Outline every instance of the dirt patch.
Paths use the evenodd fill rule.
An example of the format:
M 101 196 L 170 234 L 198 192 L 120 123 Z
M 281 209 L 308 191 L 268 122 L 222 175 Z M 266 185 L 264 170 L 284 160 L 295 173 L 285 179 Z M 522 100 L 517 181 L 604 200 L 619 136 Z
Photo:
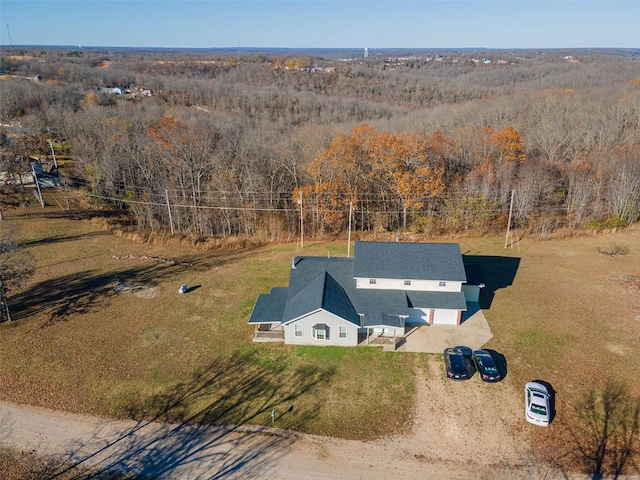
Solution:
M 124 259 L 145 260 L 149 260 L 155 263 L 167 263 L 173 265 L 182 265 L 193 266 L 194 264 L 190 262 L 184 262 L 177 260 L 163 258 L 161 257 L 145 255 L 130 255 L 120 256 L 114 255 L 113 258 L 118 259 Z
M 640 292 L 640 276 L 636 275 L 628 274 L 626 275 L 622 275 L 618 280 L 622 287 L 629 291 L 634 292 Z
M 117 293 L 126 294 L 131 294 L 137 297 L 144 298 L 155 298 L 159 293 L 158 287 L 155 287 L 137 283 L 126 281 L 119 281 L 112 289 Z
M 609 343 L 605 345 L 605 347 L 608 351 L 617 355 L 624 356 L 632 353 L 631 348 L 625 345 L 615 344 Z
M 502 382 L 491 384 L 482 381 L 475 376 L 471 380 L 459 382 L 450 381 L 444 378 L 443 362 L 432 355 L 428 355 L 424 369 L 418 368 L 416 374 L 417 402 L 411 434 L 394 439 L 417 459 L 427 463 L 438 461 L 468 463 L 478 466 L 486 466 L 516 459 L 517 449 L 526 445 L 526 436 L 523 426 L 523 412 L 519 396 L 507 378 Z

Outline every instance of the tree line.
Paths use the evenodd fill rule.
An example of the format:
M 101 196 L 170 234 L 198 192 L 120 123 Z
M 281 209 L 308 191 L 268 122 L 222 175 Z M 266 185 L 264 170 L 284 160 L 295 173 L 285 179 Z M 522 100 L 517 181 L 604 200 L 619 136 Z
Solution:
M 480 66 L 464 56 L 451 54 L 440 61 L 423 58 L 341 62 L 321 58 L 213 57 L 153 52 L 70 52 L 51 50 L 1 61 L 7 76 L 1 81 L 0 110 L 3 126 L 4 171 L 16 171 L 15 163 L 34 154 L 49 154 L 48 140 L 69 151 L 75 168 L 74 180 L 89 193 L 127 207 L 140 228 L 196 235 L 239 235 L 281 238 L 295 234 L 303 224 L 307 234 L 338 234 L 351 225 L 363 231 L 405 230 L 429 234 L 463 231 L 487 232 L 505 228 L 512 190 L 514 225 L 535 233 L 548 233 L 557 229 L 626 225 L 640 220 L 640 87 L 636 58 L 610 52 L 590 52 L 572 56 L 496 53 L 494 57 L 508 60 Z M 142 87 L 152 90 L 153 97 L 107 94 L 100 89 L 105 86 Z

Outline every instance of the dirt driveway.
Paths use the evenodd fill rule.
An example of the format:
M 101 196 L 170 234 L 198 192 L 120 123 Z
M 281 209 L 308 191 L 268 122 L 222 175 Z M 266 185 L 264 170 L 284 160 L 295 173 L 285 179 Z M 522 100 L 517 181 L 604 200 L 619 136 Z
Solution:
M 444 380 L 441 361 L 430 355 L 424 370 L 418 372 L 418 405 L 410 434 L 371 442 L 350 441 L 261 428 L 205 427 L 109 420 L 0 402 L 0 430 L 4 443 L 25 450 L 63 456 L 71 470 L 75 465 L 88 466 L 102 470 L 113 470 L 164 478 L 191 479 L 195 478 L 322 479 L 448 478 L 453 479 L 492 477 L 506 463 L 514 462 L 526 435 L 518 391 L 507 379 L 500 384 L 485 384 L 478 379 L 457 383 Z

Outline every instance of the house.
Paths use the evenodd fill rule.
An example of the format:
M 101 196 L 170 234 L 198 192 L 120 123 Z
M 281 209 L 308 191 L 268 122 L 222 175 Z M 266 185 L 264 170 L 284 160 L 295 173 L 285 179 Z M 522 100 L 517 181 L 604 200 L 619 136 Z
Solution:
M 124 89 L 120 87 L 104 87 L 100 89 L 101 93 L 112 94 L 120 95 L 124 93 Z
M 53 165 L 48 166 L 37 159 L 30 160 L 30 164 L 34 181 L 37 180 L 38 184 L 41 188 L 55 187 L 59 187 L 59 174 L 57 168 Z
M 371 337 L 399 339 L 405 335 L 406 329 L 421 325 L 460 325 L 463 313 L 467 308 L 467 301 L 477 301 L 481 284 L 469 285 L 458 243 L 355 242 L 354 258 L 305 256 L 293 257 L 288 287 L 275 287 L 267 294 L 260 294 L 248 322 L 256 327 L 255 341 L 283 341 L 287 344 L 355 346 L 364 343 L 370 344 Z M 481 279 L 476 269 L 473 277 Z

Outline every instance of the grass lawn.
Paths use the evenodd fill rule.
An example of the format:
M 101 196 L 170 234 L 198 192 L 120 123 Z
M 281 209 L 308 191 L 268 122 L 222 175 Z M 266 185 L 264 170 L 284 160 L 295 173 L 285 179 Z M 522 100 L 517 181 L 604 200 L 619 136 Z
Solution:
M 4 222 L 20 229 L 22 241 L 37 261 L 37 272 L 26 287 L 10 296 L 17 321 L 0 326 L 0 395 L 2 399 L 73 411 L 105 415 L 195 421 L 271 424 L 271 411 L 276 410 L 277 426 L 340 437 L 365 439 L 407 431 L 415 401 L 415 371 L 423 362 L 418 354 L 384 353 L 376 348 L 297 347 L 251 343 L 252 329 L 246 322 L 258 294 L 287 284 L 291 257 L 297 254 L 295 243 L 223 253 L 145 245 L 111 235 L 84 221 L 71 220 L 52 209 L 46 215 L 24 217 L 20 210 Z M 525 382 L 538 378 L 554 386 L 557 416 L 553 428 L 536 430 L 534 436 L 561 439 L 575 420 L 576 407 L 591 389 L 603 387 L 608 378 L 625 385 L 629 395 L 640 396 L 640 381 L 634 373 L 635 353 L 640 342 L 640 230 L 637 226 L 621 232 L 551 240 L 523 239 L 517 247 L 505 249 L 502 237 L 457 239 L 465 256 L 484 267 L 486 285 L 480 300 L 495 337 L 486 346 L 504 354 L 508 367 L 507 379 L 517 392 Z M 306 242 L 304 254 L 346 255 L 346 243 Z M 176 292 L 184 282 L 194 289 L 183 296 Z M 129 293 L 116 293 L 115 285 L 129 285 Z M 621 256 L 607 255 L 618 247 L 627 253 Z M 159 262 L 143 256 L 174 260 L 182 263 Z
M 203 252 L 195 249 L 156 247 L 126 240 L 103 231 L 84 221 L 71 220 L 51 209 L 48 215 L 8 215 L 4 224 L 18 229 L 23 244 L 36 259 L 37 273 L 23 289 L 10 295 L 15 322 L 0 326 L 0 394 L 1 399 L 71 411 L 120 417 L 161 418 L 166 420 L 271 424 L 271 411 L 276 410 L 277 426 L 342 437 L 365 438 L 400 432 L 408 425 L 415 399 L 413 380 L 414 357 L 362 348 L 351 349 L 252 344 L 253 328 L 246 323 L 258 293 L 269 291 L 270 286 L 287 284 L 291 257 L 297 254 L 295 245 L 280 245 L 229 253 Z M 347 245 L 307 242 L 303 253 L 345 255 Z M 192 290 L 181 296 L 177 289 L 186 282 Z M 154 261 L 151 256 L 175 262 Z

